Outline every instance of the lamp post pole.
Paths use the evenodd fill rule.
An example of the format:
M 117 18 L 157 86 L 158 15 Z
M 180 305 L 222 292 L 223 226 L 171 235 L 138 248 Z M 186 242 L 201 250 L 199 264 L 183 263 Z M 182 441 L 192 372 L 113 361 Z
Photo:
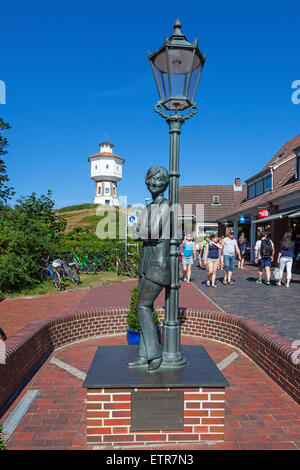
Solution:
M 179 144 L 182 124 L 188 119 L 198 112 L 194 99 L 201 74 L 205 61 L 205 56 L 203 56 L 198 48 L 198 39 L 192 45 L 182 33 L 180 20 L 176 20 L 172 37 L 166 38 L 162 47 L 152 54 L 148 53 L 160 99 L 154 108 L 166 121 L 169 126 L 170 142 L 169 165 L 169 175 L 170 225 L 171 229 L 170 244 L 170 275 L 171 279 L 170 286 L 166 286 L 165 303 L 165 316 L 163 332 L 163 344 L 162 348 L 163 364 L 169 367 L 184 367 L 187 363 L 180 349 L 180 322 L 178 316 L 179 300 L 179 249 L 180 241 L 178 237 L 178 197 L 179 165 Z M 189 109 L 188 114 L 183 114 L 178 111 Z M 163 110 L 172 111 L 171 115 Z
M 180 350 L 180 324 L 178 316 L 179 284 L 179 248 L 180 242 L 177 231 L 178 207 L 178 183 L 180 174 L 179 171 L 179 150 L 181 129 L 184 119 L 181 115 L 176 113 L 176 114 L 166 118 L 169 128 L 170 139 L 169 172 L 170 179 L 169 188 L 169 197 L 171 209 L 170 214 L 171 219 L 170 224 L 171 230 L 170 251 L 171 285 L 166 289 L 165 308 L 165 316 L 163 332 L 163 361 L 170 366 L 182 366 L 187 363 Z

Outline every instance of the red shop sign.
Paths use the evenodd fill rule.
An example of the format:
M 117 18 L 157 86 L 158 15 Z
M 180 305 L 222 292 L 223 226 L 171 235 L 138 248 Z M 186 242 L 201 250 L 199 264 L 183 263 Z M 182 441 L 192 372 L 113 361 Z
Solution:
M 269 210 L 267 209 L 259 209 L 259 218 L 261 218 L 268 217 L 269 215 Z

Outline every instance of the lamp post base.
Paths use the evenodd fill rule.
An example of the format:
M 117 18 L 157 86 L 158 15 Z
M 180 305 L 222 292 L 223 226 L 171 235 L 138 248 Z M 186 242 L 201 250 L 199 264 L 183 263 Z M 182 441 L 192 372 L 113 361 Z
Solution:
M 163 327 L 163 346 L 162 355 L 163 359 L 162 366 L 165 366 L 169 368 L 185 367 L 188 363 L 188 362 L 184 357 L 180 349 L 180 325 L 177 320 L 173 325 L 171 321 L 165 321 Z
M 188 361 L 186 360 L 181 352 L 178 352 L 174 354 L 168 353 L 163 353 L 163 360 L 161 366 L 162 367 L 167 366 L 165 367 L 172 368 L 177 368 L 184 367 L 188 365 Z

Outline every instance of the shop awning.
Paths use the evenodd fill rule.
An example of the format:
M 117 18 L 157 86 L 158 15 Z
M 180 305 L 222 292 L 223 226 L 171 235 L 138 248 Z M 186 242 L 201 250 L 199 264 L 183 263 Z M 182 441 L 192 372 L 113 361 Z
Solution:
M 283 218 L 285 216 L 292 217 L 296 217 L 298 216 L 294 215 L 295 211 L 297 211 L 296 213 L 300 214 L 300 213 L 299 209 L 295 209 L 294 207 L 294 209 L 287 211 L 286 211 L 279 213 L 274 214 L 270 216 L 258 219 L 252 222 L 256 224 L 259 223 L 263 223 L 268 222 L 274 220 Z M 290 214 L 292 215 L 289 215 Z

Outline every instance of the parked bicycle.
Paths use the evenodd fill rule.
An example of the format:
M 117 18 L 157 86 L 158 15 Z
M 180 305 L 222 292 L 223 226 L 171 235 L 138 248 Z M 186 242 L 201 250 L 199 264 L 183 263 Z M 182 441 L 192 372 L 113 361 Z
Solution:
M 66 262 L 62 259 L 61 258 L 55 261 L 60 261 L 60 268 L 59 272 L 62 279 L 69 279 L 75 284 L 80 284 L 80 278 L 79 269 L 78 271 L 77 266 L 75 267 L 75 263 L 73 262 Z
M 79 269 L 87 274 L 96 274 L 97 268 L 97 263 L 89 259 L 86 253 L 85 252 L 82 258 L 83 259 L 81 259 L 76 251 L 76 249 L 74 249 L 73 258 L 73 260 Z
M 124 252 L 124 259 L 121 259 L 117 252 L 120 250 L 116 249 L 115 248 L 116 254 L 116 270 L 118 275 L 119 275 L 123 272 L 129 274 L 129 276 L 133 278 L 137 277 L 138 273 L 138 269 L 136 264 L 134 260 L 131 258 L 133 254 L 129 252 Z
M 88 260 L 96 264 L 97 266 L 97 271 L 105 271 L 107 270 L 108 262 L 105 256 L 99 253 L 89 253 L 87 249 L 85 247 L 84 250 L 86 256 Z
M 51 280 L 53 284 L 59 291 L 63 290 L 63 286 L 61 278 L 59 271 L 60 264 L 53 261 L 50 266 L 50 262 L 49 264 L 50 255 L 47 259 L 43 259 L 42 262 L 46 265 L 41 269 L 40 273 L 41 279 L 43 282 L 47 282 Z

